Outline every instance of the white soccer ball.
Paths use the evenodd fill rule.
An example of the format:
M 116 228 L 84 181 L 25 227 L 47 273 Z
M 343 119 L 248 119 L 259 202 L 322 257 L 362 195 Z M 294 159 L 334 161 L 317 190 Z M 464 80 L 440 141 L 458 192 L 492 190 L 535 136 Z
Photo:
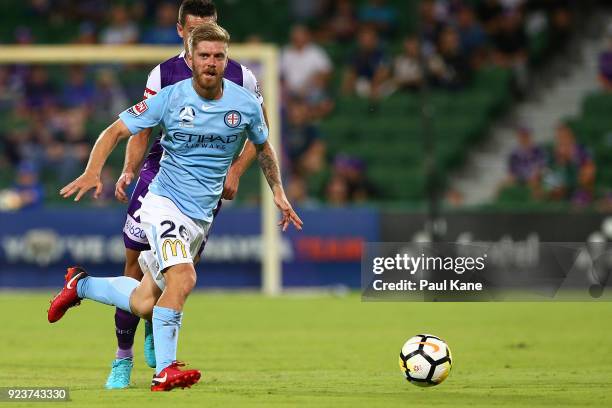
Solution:
M 409 339 L 402 347 L 399 358 L 399 365 L 407 380 L 413 384 L 424 387 L 437 385 L 444 381 L 449 375 L 452 365 L 452 357 L 450 349 L 446 343 L 441 339 L 435 336 L 428 334 L 420 334 Z

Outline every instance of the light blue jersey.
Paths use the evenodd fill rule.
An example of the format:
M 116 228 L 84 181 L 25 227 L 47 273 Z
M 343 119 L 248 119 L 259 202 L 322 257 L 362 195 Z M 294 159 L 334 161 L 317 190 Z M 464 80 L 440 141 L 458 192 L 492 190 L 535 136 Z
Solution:
M 155 96 L 143 101 L 121 113 L 119 117 L 133 134 L 161 123 L 164 133 L 161 142 L 164 151 L 160 164 L 160 170 L 150 186 L 150 192 L 169 198 L 186 216 L 209 222 L 213 219 L 212 212 L 221 196 L 226 175 L 233 159 L 243 147 L 246 137 L 256 144 L 262 144 L 267 140 L 268 132 L 259 101 L 247 90 L 223 78 L 223 96 L 217 100 L 207 100 L 198 95 L 194 89 L 190 78 L 164 88 Z

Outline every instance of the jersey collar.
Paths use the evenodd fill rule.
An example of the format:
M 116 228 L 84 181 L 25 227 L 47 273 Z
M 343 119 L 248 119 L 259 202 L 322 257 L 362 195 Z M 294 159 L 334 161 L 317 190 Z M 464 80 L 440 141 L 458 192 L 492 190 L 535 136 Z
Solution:
M 189 69 L 190 71 L 192 70 L 191 67 L 188 63 L 186 59 L 186 53 L 184 49 L 183 49 L 179 55 L 180 58 L 182 58 L 185 64 Z

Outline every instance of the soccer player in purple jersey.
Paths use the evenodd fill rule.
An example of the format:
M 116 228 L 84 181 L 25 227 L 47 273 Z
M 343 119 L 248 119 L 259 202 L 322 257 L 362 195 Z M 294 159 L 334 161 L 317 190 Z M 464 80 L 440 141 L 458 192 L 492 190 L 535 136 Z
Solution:
M 193 76 L 191 68 L 185 59 L 188 35 L 194 27 L 205 22 L 216 22 L 217 14 L 215 5 L 209 0 L 184 0 L 180 6 L 177 27 L 178 34 L 183 40 L 185 49 L 179 54 L 156 66 L 149 74 L 144 94 L 145 99 L 155 95 L 163 88 Z M 159 137 L 152 146 L 142 166 L 137 183 L 129 201 L 127 214 L 123 232 L 126 251 L 126 261 L 124 275 L 139 280 L 144 276 L 138 262 L 140 252 L 150 249 L 143 229 L 140 224 L 139 214 L 142 200 L 148 191 L 149 185 L 159 170 L 159 162 L 163 152 Z M 105 386 L 109 389 L 128 388 L 133 362 L 133 347 L 135 332 L 140 318 L 117 307 L 115 315 L 115 322 L 118 350 Z M 127 145 L 125 161 L 122 174 L 117 182 L 115 195 L 119 200 L 127 203 L 126 187 L 133 181 L 145 154 L 152 129 L 147 129 L 130 138 Z M 248 140 L 242 152 L 235 160 L 228 173 L 225 183 L 222 198 L 231 200 L 236 194 L 240 177 L 254 159 L 256 152 L 252 143 Z M 253 92 L 263 107 L 263 101 L 256 78 L 250 70 L 230 58 L 223 77 Z M 145 320 L 145 338 L 144 351 L 146 363 L 152 368 L 156 365 L 151 322 Z M 206 242 L 205 240 L 195 261 L 197 262 Z M 220 200 L 214 213 L 215 217 L 221 205 Z

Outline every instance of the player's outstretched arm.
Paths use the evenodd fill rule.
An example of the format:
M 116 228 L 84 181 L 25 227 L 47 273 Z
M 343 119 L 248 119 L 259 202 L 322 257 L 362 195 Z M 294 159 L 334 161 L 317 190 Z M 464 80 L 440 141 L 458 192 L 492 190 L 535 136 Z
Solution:
M 153 128 L 148 128 L 138 133 L 129 139 L 126 148 L 125 158 L 122 173 L 116 183 L 115 190 L 115 196 L 119 201 L 127 203 L 128 201 L 128 197 L 126 193 L 126 189 L 134 179 L 142 164 L 148 145 L 149 138 L 152 132 Z
M 287 199 L 282 185 L 279 166 L 275 151 L 267 140 L 263 144 L 255 145 L 258 161 L 264 175 L 274 195 L 274 201 L 276 205 L 282 213 L 282 218 L 279 224 L 285 232 L 291 222 L 297 230 L 301 230 L 303 222 L 295 212 Z
M 60 190 L 60 194 L 64 199 L 76 194 L 74 201 L 79 201 L 83 195 L 95 187 L 94 198 L 98 198 L 102 190 L 102 184 L 100 180 L 100 176 L 104 163 L 119 141 L 131 135 L 129 130 L 122 120 L 120 118 L 103 131 L 98 138 L 90 154 L 89 161 L 83 174 Z

